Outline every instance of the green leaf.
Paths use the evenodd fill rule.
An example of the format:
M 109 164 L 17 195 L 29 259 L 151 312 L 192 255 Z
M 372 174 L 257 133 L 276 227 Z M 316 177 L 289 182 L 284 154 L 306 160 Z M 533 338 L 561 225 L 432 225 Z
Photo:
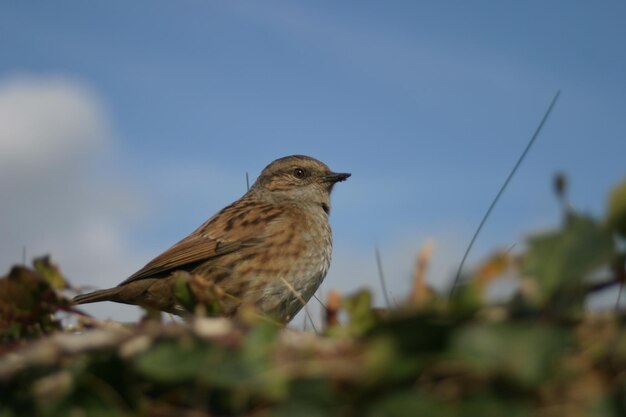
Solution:
M 406 314 L 393 316 L 377 324 L 370 333 L 371 336 L 385 336 L 389 337 L 393 340 L 399 351 L 408 355 L 414 355 L 421 352 L 431 353 L 440 351 L 447 343 L 449 336 L 454 324 L 451 320 L 441 317 L 435 314 L 417 312 L 419 313 Z
M 461 329 L 453 338 L 449 350 L 450 358 L 468 366 L 476 371 L 483 373 L 503 375 L 524 386 L 531 386 L 539 383 L 549 376 L 551 371 L 557 364 L 557 359 L 562 356 L 568 343 L 568 336 L 559 328 L 529 323 L 520 323 L 516 324 L 474 325 Z
M 462 416 L 499 417 L 503 416 L 512 417 L 530 416 L 530 407 L 526 404 L 491 395 L 477 395 L 467 400 L 456 402 L 445 401 L 435 396 L 430 396 L 413 389 L 393 393 L 374 403 L 366 416 L 371 417 L 409 417 L 420 416 L 437 417 Z
M 372 308 L 372 297 L 370 292 L 366 290 L 361 290 L 354 295 L 343 300 L 343 306 L 348 314 L 349 320 L 348 331 L 353 335 L 362 335 L 372 328 L 376 321 L 376 316 Z
M 339 415 L 338 407 L 333 407 L 337 402 L 336 394 L 331 382 L 326 378 L 307 378 L 305 379 L 294 379 L 289 386 L 289 392 L 284 401 L 276 407 L 271 414 L 272 416 L 283 417 L 297 416 L 310 417 L 329 417 Z
M 470 317 L 477 312 L 484 302 L 484 289 L 479 286 L 473 279 L 460 284 L 455 290 L 450 300 L 450 307 L 452 312 L 461 317 Z
M 377 370 L 376 379 L 392 381 L 410 378 L 431 362 L 432 356 L 444 350 L 448 343 L 451 332 L 454 328 L 451 321 L 432 313 L 413 312 L 393 315 L 388 318 L 377 323 L 367 334 L 370 350 L 370 354 L 386 362 L 384 368 Z
M 267 360 L 276 344 L 277 338 L 282 327 L 274 322 L 270 321 L 260 321 L 247 335 L 242 349 L 243 351 L 243 355 L 251 361 Z
M 175 383 L 187 380 L 193 380 L 197 377 L 198 373 L 204 370 L 203 366 L 205 353 L 197 344 L 196 342 L 190 339 L 178 340 L 170 340 L 168 339 L 159 341 L 149 350 L 140 355 L 135 359 L 134 364 L 137 370 L 149 378 L 153 378 L 157 381 L 169 383 Z
M 57 289 L 64 289 L 69 287 L 65 278 L 61 273 L 59 268 L 54 264 L 51 261 L 49 256 L 42 256 L 44 257 L 36 258 L 33 262 L 34 269 L 54 288 Z
M 272 398 L 283 396 L 286 387 L 284 376 L 272 369 L 274 364 L 273 353 L 277 337 L 280 327 L 270 322 L 260 322 L 255 328 L 251 329 L 240 347 L 224 346 L 220 344 L 212 344 L 207 347 L 202 365 L 206 371 L 200 374 L 200 380 L 214 386 L 228 388 L 237 388 L 242 389 L 244 393 L 261 393 Z
M 456 416 L 451 405 L 443 403 L 418 392 L 414 390 L 410 390 L 389 395 L 378 402 L 374 403 L 367 414 L 368 417 L 411 417 L 420 416 L 439 417 Z
M 609 196 L 608 203 L 608 208 L 606 218 L 608 226 L 626 238 L 626 180 L 614 187 Z
M 234 388 L 245 394 L 255 392 L 261 392 L 272 397 L 281 395 L 284 390 L 283 377 L 270 371 L 272 364 L 270 353 L 276 331 L 268 324 L 252 330 L 243 346 L 224 345 L 213 341 L 194 340 L 190 337 L 177 340 L 168 339 L 159 341 L 149 350 L 136 358 L 134 364 L 137 370 L 147 377 L 163 383 L 172 384 L 193 381 L 200 381 L 210 386 L 221 388 Z
M 0 278 L 0 340 L 13 338 L 15 329 L 19 328 L 19 336 L 38 336 L 58 329 L 60 325 L 59 321 L 54 319 L 52 315 L 60 307 L 66 305 L 67 301 L 61 297 L 41 275 L 34 270 L 20 266 L 14 266 L 6 277 Z M 2 330 L 13 329 L 7 332 Z
M 180 304 L 184 308 L 189 312 L 193 312 L 195 308 L 196 302 L 195 298 L 189 286 L 189 279 L 190 275 L 184 271 L 176 271 L 173 277 L 174 281 L 174 295 L 176 299 Z
M 523 267 L 524 273 L 535 279 L 538 285 L 540 302 L 548 302 L 554 294 L 561 290 L 576 290 L 589 273 L 610 262 L 614 251 L 614 244 L 611 234 L 599 223 L 591 218 L 572 213 L 563 229 L 531 237 L 528 241 L 528 249 Z

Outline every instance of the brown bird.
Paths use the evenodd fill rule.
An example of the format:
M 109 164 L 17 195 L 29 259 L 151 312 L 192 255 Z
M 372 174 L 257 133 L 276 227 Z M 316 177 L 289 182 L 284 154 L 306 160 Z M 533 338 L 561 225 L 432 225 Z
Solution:
M 261 312 L 284 322 L 290 321 L 316 291 L 327 273 L 330 264 L 332 248 L 332 234 L 328 219 L 330 208 L 330 195 L 334 184 L 348 178 L 352 174 L 332 172 L 324 163 L 308 156 L 294 155 L 275 160 L 264 169 L 249 191 L 238 200 L 221 210 L 184 239 L 174 245 L 116 287 L 77 296 L 73 301 L 77 304 L 108 301 L 139 305 L 178 314 L 184 311 L 177 303 L 172 290 L 173 274 L 178 271 L 189 272 L 218 285 L 225 292 L 224 315 L 234 316 L 242 304 L 253 305 Z

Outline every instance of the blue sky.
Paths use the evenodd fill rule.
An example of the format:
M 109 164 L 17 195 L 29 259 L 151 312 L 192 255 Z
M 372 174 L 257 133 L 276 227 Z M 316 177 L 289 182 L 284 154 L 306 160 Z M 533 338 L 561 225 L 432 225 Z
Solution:
M 430 277 L 436 286 L 447 282 L 478 222 L 526 144 L 557 89 L 563 91 L 553 115 L 488 222 L 470 258 L 471 265 L 493 249 L 522 243 L 528 232 L 558 224 L 560 213 L 550 185 L 555 171 L 567 172 L 573 205 L 596 214 L 603 213 L 606 192 L 625 175 L 626 135 L 626 6 L 621 2 L 410 2 L 281 2 L 196 1 L 4 2 L 0 7 L 0 119 L 12 127 L 0 128 L 0 148 L 5 154 L 0 193 L 14 196 L 13 202 L 0 203 L 1 268 L 20 260 L 23 245 L 31 255 L 51 252 L 75 283 L 99 287 L 114 285 L 245 191 L 245 172 L 253 179 L 272 159 L 297 152 L 317 157 L 336 170 L 353 172 L 350 180 L 337 186 L 333 195 L 334 263 L 324 287 L 350 291 L 362 286 L 377 287 L 373 247 L 379 245 L 391 290 L 399 299 L 406 290 L 415 253 L 428 238 L 435 240 L 435 258 Z M 32 156 L 47 146 L 58 150 L 59 156 L 45 158 Z M 116 317 L 117 311 L 107 307 L 97 313 Z

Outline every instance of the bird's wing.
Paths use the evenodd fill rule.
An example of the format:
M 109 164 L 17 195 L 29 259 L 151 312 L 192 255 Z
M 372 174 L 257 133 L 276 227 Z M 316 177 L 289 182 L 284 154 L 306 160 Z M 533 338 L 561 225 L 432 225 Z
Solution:
M 286 212 L 283 208 L 270 204 L 251 201 L 243 199 L 236 202 L 220 211 L 191 234 L 155 258 L 142 268 L 119 285 L 124 285 L 140 279 L 162 277 L 176 270 L 187 270 L 200 263 L 261 244 L 269 236 L 276 230 L 276 226 L 285 216 Z

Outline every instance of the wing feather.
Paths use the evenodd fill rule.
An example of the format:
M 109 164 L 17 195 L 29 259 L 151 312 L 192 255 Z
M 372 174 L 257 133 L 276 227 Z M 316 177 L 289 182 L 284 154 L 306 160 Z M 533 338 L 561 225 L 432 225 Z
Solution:
M 274 205 L 242 199 L 225 208 L 202 225 L 194 232 L 155 258 L 119 285 L 124 285 L 139 279 L 163 277 L 176 270 L 188 270 L 198 263 L 205 262 L 260 244 L 267 238 L 270 224 L 280 220 L 284 211 Z

